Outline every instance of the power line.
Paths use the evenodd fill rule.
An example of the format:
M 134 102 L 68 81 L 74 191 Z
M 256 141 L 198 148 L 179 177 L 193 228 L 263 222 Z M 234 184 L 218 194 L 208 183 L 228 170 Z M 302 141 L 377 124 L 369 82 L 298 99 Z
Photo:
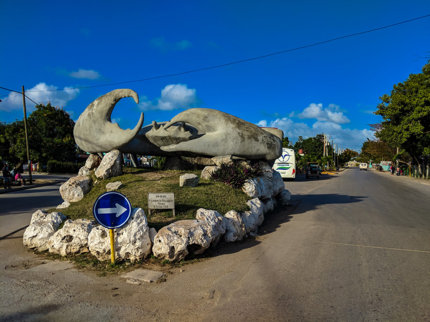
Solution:
M 8 91 L 17 93 L 22 95 L 24 93 L 20 92 L 6 88 L 2 87 L 0 87 L 0 89 L 3 89 Z M 35 104 L 38 105 L 38 104 L 26 95 L 24 95 L 24 96 Z
M 376 28 L 343 36 L 338 37 L 304 46 L 294 48 L 276 52 L 260 56 L 255 57 L 212 66 L 181 72 L 151 77 L 137 80 L 133 80 L 99 85 L 87 86 L 70 87 L 66 89 L 60 89 L 40 91 L 26 91 L 29 92 L 47 92 L 62 91 L 72 89 L 83 89 L 101 87 L 124 84 L 129 83 L 140 82 L 157 79 L 164 78 L 198 72 L 208 70 L 224 67 L 232 65 L 251 61 L 265 58 L 285 53 L 299 50 L 335 41 L 364 34 L 384 29 L 389 28 L 421 19 L 425 18 L 430 17 L 430 14 L 422 16 L 400 22 Z

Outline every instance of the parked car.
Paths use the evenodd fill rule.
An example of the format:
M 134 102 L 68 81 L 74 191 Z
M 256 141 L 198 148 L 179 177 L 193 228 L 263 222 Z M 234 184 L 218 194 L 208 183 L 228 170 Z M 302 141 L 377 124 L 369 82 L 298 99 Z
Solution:
M 306 179 L 309 179 L 309 177 L 316 177 L 318 180 L 320 176 L 320 170 L 319 163 L 315 162 L 308 162 L 306 165 Z
M 360 163 L 359 167 L 360 171 L 362 170 L 366 170 L 367 172 L 368 168 L 368 164 L 366 163 Z

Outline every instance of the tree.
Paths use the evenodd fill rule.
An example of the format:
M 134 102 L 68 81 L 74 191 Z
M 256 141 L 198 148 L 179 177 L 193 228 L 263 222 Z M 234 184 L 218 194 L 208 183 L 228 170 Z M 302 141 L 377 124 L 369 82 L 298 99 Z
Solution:
M 339 162 L 340 164 L 344 164 L 352 160 L 352 158 L 354 158 L 358 156 L 358 152 L 355 151 L 348 148 L 347 148 L 340 154 L 339 155 Z
M 303 149 L 307 155 L 315 157 L 315 161 L 321 159 L 323 155 L 323 149 L 324 143 L 323 134 L 318 134 L 314 137 L 312 137 L 302 140 L 304 139 L 300 136 L 294 146 L 294 148 L 297 152 L 299 149 Z
M 49 160 L 70 161 L 74 159 L 77 149 L 73 134 L 74 122 L 65 110 L 52 106 L 49 102 L 46 106 L 42 104 L 36 106 L 36 110 L 29 115 L 27 122 L 30 156 L 30 160 L 40 162 L 46 164 Z M 5 135 L 6 145 L 9 145 L 9 158 L 14 158 L 15 160 L 27 160 L 25 133 L 23 121 L 16 121 L 6 125 Z
M 405 82 L 394 85 L 390 95 L 386 94 L 380 98 L 382 102 L 378 106 L 378 110 L 374 113 L 383 117 L 382 125 L 380 130 L 376 132 L 376 137 L 387 143 L 390 148 L 399 148 L 404 150 L 419 164 L 418 158 L 422 155 L 430 154 L 430 60 L 422 69 L 422 73 L 416 74 L 411 74 Z
M 292 144 L 293 143 L 289 141 L 288 137 L 284 137 L 282 141 L 282 147 L 285 148 L 293 148 Z

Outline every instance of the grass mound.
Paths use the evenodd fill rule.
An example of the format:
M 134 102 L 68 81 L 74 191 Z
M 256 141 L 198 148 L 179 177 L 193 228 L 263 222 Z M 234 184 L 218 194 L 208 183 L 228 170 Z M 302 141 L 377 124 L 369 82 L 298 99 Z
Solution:
M 198 187 L 179 187 L 179 177 L 186 173 L 194 173 L 200 177 L 201 171 L 157 171 L 150 169 L 124 168 L 124 175 L 104 180 L 94 185 L 96 179 L 93 175 L 93 185 L 91 191 L 80 201 L 75 203 L 71 203 L 70 208 L 59 210 L 70 219 L 75 220 L 81 218 L 94 219 L 92 212 L 92 208 L 96 200 L 102 193 L 106 192 L 106 184 L 111 182 L 122 181 L 123 187 L 118 190 L 130 200 L 132 207 L 138 207 L 143 208 L 147 217 L 149 226 L 158 229 L 178 220 L 189 219 L 194 219 L 198 208 L 204 208 L 217 211 L 222 215 L 231 210 L 241 212 L 250 210 L 246 203 L 251 198 L 241 191 L 230 187 L 221 182 L 200 179 Z M 176 217 L 174 218 L 171 210 L 166 211 L 160 210 L 151 210 L 151 216 L 148 215 L 148 206 L 147 193 L 161 193 L 173 192 L 175 196 Z M 52 208 L 51 211 L 59 211 Z

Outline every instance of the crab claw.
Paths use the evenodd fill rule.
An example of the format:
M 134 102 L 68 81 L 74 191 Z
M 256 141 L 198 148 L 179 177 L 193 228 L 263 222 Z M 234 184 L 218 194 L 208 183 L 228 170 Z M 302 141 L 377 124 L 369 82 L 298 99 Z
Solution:
M 74 134 L 75 140 L 79 147 L 85 151 L 91 153 L 107 152 L 114 149 L 118 149 L 131 141 L 138 133 L 142 126 L 144 119 L 144 115 L 142 112 L 138 123 L 134 129 L 122 130 L 117 123 L 111 123 L 111 115 L 115 105 L 123 98 L 132 96 L 137 104 L 139 100 L 137 93 L 129 89 L 117 89 L 102 96 L 93 101 L 80 116 L 74 128 Z

